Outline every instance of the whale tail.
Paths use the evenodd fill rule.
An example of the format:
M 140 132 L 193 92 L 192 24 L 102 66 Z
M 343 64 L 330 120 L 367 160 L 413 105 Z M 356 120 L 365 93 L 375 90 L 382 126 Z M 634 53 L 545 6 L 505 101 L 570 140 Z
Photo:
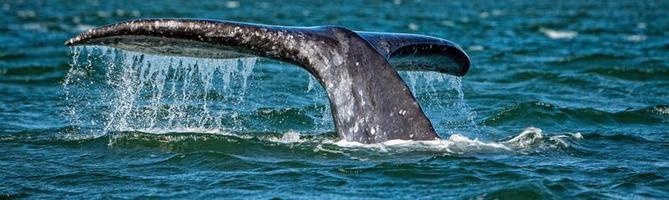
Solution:
M 229 58 L 255 56 L 264 57 L 294 64 L 307 70 L 316 78 L 325 89 L 329 98 L 337 134 L 342 139 L 364 143 L 375 143 L 394 139 L 415 140 L 430 140 L 438 137 L 429 120 L 425 115 L 406 85 L 395 70 L 419 70 L 434 71 L 460 76 L 467 73 L 470 63 L 469 58 L 463 50 L 450 41 L 421 35 L 365 32 L 356 32 L 339 26 L 297 27 L 273 26 L 225 21 L 194 19 L 143 19 L 123 22 L 96 28 L 86 31 L 67 41 L 65 45 L 101 45 L 153 54 L 214 58 Z

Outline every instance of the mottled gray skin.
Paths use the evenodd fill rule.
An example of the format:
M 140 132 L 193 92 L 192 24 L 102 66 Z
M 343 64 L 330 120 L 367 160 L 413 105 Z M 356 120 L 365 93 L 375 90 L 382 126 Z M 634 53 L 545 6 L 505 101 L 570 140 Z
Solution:
M 305 27 L 285 27 L 222 21 L 195 19 L 143 19 L 118 23 L 89 30 L 67 41 L 65 45 L 103 45 L 135 51 L 158 54 L 216 58 L 225 58 L 249 56 L 259 56 L 287 62 L 303 67 L 313 75 L 325 89 L 330 101 L 336 131 L 343 140 L 365 143 L 376 143 L 394 139 L 413 140 L 432 140 L 438 137 L 430 122 L 403 81 L 393 67 L 402 70 L 426 70 L 443 72 L 459 76 L 465 75 L 469 67 L 469 58 L 461 49 L 449 41 L 420 35 L 356 32 L 337 26 Z

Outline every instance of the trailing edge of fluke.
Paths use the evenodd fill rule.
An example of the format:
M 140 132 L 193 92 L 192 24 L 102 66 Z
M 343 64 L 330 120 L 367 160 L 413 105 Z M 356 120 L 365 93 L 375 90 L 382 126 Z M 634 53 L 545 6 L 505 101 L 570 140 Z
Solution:
M 376 143 L 394 139 L 413 140 L 430 140 L 438 138 L 436 132 L 396 70 L 414 70 L 433 71 L 459 76 L 465 75 L 469 69 L 470 61 L 466 53 L 454 43 L 446 40 L 422 35 L 408 34 L 353 31 L 340 26 L 297 27 L 277 26 L 214 20 L 196 19 L 139 19 L 103 26 L 86 31 L 65 42 L 66 45 L 100 45 L 153 54 L 214 58 L 232 58 L 254 56 L 263 57 L 295 64 L 309 71 L 326 90 L 331 106 L 336 131 L 341 139 L 365 143 Z

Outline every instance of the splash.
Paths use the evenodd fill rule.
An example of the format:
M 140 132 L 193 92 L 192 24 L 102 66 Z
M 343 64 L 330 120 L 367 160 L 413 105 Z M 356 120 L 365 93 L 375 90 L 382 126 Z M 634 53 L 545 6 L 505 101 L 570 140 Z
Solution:
M 110 131 L 147 130 L 221 130 L 232 127 L 238 128 L 243 126 L 227 126 L 237 123 L 238 108 L 243 102 L 248 85 L 247 81 L 253 70 L 257 58 L 215 59 L 176 57 L 167 57 L 130 52 L 104 47 L 76 47 L 72 49 L 73 58 L 70 69 L 64 82 L 65 98 L 68 103 L 68 115 L 74 125 L 81 127 L 94 127 L 98 124 L 103 124 L 103 134 Z M 84 117 L 84 115 L 100 115 Z M 90 121 L 84 121 L 80 119 L 90 119 Z M 86 51 L 86 56 L 80 56 Z

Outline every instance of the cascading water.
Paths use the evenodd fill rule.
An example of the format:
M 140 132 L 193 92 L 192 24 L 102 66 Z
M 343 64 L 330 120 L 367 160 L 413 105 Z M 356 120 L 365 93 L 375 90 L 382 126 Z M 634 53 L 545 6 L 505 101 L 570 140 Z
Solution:
M 400 73 L 414 95 L 422 106 L 425 113 L 431 121 L 436 130 L 443 137 L 452 134 L 461 134 L 465 133 L 468 135 L 478 137 L 480 133 L 480 129 L 475 121 L 476 113 L 472 111 L 468 104 L 466 103 L 460 77 L 434 72 L 409 71 Z M 444 84 L 449 87 L 434 87 L 439 84 Z
M 64 82 L 66 101 L 69 101 L 68 114 L 74 125 L 83 128 L 92 128 L 99 124 L 103 124 L 103 133 L 111 131 L 147 131 L 152 132 L 171 131 L 218 131 L 244 127 L 237 125 L 238 109 L 245 102 L 244 97 L 248 86 L 247 81 L 253 70 L 257 58 L 212 59 L 177 57 L 168 57 L 136 53 L 101 47 L 85 48 L 77 47 L 73 49 L 72 67 Z M 83 121 L 81 116 L 90 114 L 99 116 L 87 117 L 91 121 Z M 76 102 L 97 102 L 86 106 L 82 106 Z M 86 51 L 87 57 L 79 56 Z

